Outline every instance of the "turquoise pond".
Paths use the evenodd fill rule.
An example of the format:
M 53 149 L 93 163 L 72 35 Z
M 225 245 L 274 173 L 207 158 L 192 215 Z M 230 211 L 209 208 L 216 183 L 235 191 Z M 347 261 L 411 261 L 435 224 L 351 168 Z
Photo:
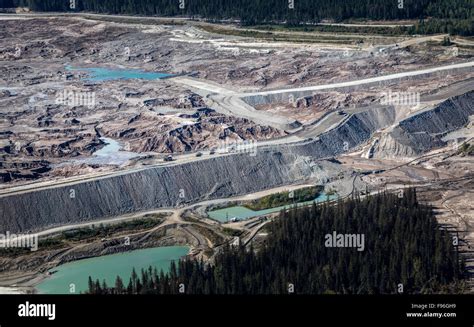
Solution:
M 79 68 L 68 66 L 65 68 L 69 71 L 81 71 L 85 72 L 89 76 L 83 80 L 91 82 L 100 82 L 114 80 L 140 79 L 147 80 L 155 80 L 173 76 L 172 74 L 168 74 L 160 72 L 148 72 L 139 70 L 127 69 L 113 69 L 96 67 L 94 68 Z
M 280 211 L 283 209 L 287 209 L 291 207 L 291 205 L 286 205 L 267 209 L 255 211 L 247 208 L 243 206 L 234 206 L 226 208 L 210 211 L 208 212 L 208 216 L 212 219 L 216 220 L 220 222 L 228 222 L 231 218 L 236 218 L 240 220 L 246 220 L 254 217 L 272 213 Z M 338 198 L 338 196 L 334 194 L 332 195 L 327 195 L 323 193 L 318 196 L 318 197 L 311 201 L 301 202 L 296 205 L 302 206 L 310 204 L 313 202 L 319 203 L 328 200 L 334 200 Z
M 98 278 L 101 282 L 104 278 L 109 286 L 113 286 L 117 275 L 123 279 L 125 285 L 127 285 L 133 268 L 140 274 L 141 269 L 148 269 L 149 266 L 156 267 L 158 271 L 168 271 L 172 261 L 176 261 L 189 253 L 189 247 L 183 246 L 173 246 L 169 247 L 160 247 L 136 250 L 128 252 L 85 259 L 72 262 L 61 265 L 52 269 L 53 274 L 36 287 L 39 294 L 70 294 L 70 285 L 74 283 L 76 294 L 87 291 L 88 287 L 88 277 L 91 276 L 94 281 Z

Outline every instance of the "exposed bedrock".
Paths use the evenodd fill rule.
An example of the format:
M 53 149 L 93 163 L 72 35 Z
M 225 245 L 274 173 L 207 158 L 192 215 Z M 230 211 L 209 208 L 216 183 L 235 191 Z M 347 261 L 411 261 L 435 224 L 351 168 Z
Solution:
M 459 129 L 465 126 L 469 121 L 469 116 L 474 114 L 474 90 L 462 95 L 454 97 L 443 102 L 433 109 L 416 114 L 402 121 L 394 127 L 390 132 L 383 134 L 375 150 L 375 156 L 388 158 L 401 156 L 408 157 L 417 156 L 438 147 L 445 146 L 447 143 L 441 139 L 448 133 Z
M 255 192 L 284 185 L 308 181 L 324 183 L 338 174 L 341 170 L 338 164 L 319 159 L 330 157 L 344 152 L 367 141 L 375 131 L 392 126 L 396 121 L 396 110 L 392 107 L 383 107 L 351 115 L 337 127 L 310 141 L 275 147 L 260 147 L 256 153 L 244 153 L 221 156 L 189 163 L 160 167 L 154 167 L 131 173 L 112 176 L 92 181 L 0 197 L 0 232 L 21 232 L 78 222 L 98 220 L 134 212 L 197 202 L 208 199 L 221 198 Z M 424 151 L 438 145 L 438 133 L 462 127 L 473 112 L 473 99 L 474 91 L 443 103 L 435 109 L 416 115 L 401 122 L 392 133 L 403 133 L 411 143 L 421 142 L 417 151 Z M 75 198 L 70 197 L 73 189 Z M 395 138 L 400 136 L 390 134 Z

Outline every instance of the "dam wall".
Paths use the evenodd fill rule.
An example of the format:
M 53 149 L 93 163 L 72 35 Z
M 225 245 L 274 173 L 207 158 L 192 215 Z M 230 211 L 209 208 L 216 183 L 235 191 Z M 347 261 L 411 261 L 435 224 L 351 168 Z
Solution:
M 343 153 L 367 141 L 375 131 L 392 126 L 396 121 L 396 110 L 392 107 L 383 107 L 350 115 L 339 125 L 314 139 L 285 145 L 259 147 L 254 156 L 250 153 L 229 154 L 182 164 L 173 164 L 166 166 L 145 168 L 134 172 L 118 174 L 90 181 L 77 182 L 73 184 L 40 189 L 28 192 L 0 196 L 0 234 L 8 231 L 12 233 L 35 231 L 68 224 L 111 218 L 130 213 L 177 206 L 199 202 L 204 200 L 231 197 L 310 180 L 323 183 L 336 175 L 341 171 L 338 164 L 323 159 Z M 439 139 L 435 134 L 462 127 L 473 112 L 473 103 L 474 91 L 447 101 L 432 110 L 411 117 L 401 122 L 392 132 L 405 136 L 406 142 L 410 142 L 409 146 L 420 143 L 418 151 L 425 151 L 439 144 Z
M 441 103 L 433 109 L 419 113 L 401 121 L 388 133 L 383 136 L 375 149 L 375 157 L 384 158 L 394 158 L 402 156 L 409 157 L 418 156 L 433 149 L 448 145 L 442 139 L 446 134 L 462 128 L 469 123 L 469 116 L 474 115 L 474 90 L 461 95 L 447 100 Z
M 320 135 L 317 139 L 297 147 L 286 145 L 287 151 L 299 155 L 318 154 L 322 157 L 329 157 L 341 154 L 367 141 L 375 131 L 393 124 L 396 118 L 396 112 L 394 107 L 385 107 L 371 110 L 352 115 L 343 123 L 327 132 Z
M 317 170 L 321 178 L 329 177 L 332 163 L 326 163 L 321 166 L 309 166 L 309 164 L 295 164 L 298 156 L 291 154 L 275 153 L 263 150 L 253 156 L 246 154 L 229 155 L 184 164 L 146 169 L 141 171 L 84 182 L 2 197 L 0 199 L 0 233 L 33 231 L 39 229 L 73 223 L 91 221 L 103 218 L 118 216 L 135 212 L 175 206 L 202 201 L 208 199 L 221 198 L 255 192 L 304 180 Z M 72 191 L 75 197 L 71 198 Z

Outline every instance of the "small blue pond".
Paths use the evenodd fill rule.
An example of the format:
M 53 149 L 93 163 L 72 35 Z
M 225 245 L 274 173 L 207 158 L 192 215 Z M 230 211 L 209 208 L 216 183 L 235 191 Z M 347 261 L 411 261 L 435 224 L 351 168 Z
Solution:
M 286 205 L 273 208 L 255 211 L 250 209 L 243 206 L 234 206 L 226 208 L 209 211 L 208 215 L 210 218 L 224 223 L 229 221 L 233 218 L 240 220 L 246 220 L 255 217 L 280 211 L 284 209 L 288 209 L 293 205 Z M 313 202 L 319 203 L 328 200 L 330 201 L 338 198 L 337 194 L 328 195 L 321 193 L 318 197 L 311 201 L 302 202 L 297 204 L 299 206 L 309 205 Z
M 88 77 L 83 80 L 93 82 L 100 82 L 114 80 L 140 79 L 147 80 L 154 80 L 161 79 L 167 77 L 173 76 L 172 74 L 168 74 L 159 72 L 148 72 L 140 70 L 126 69 L 117 69 L 101 68 L 97 67 L 93 68 L 81 68 L 66 66 L 67 71 L 82 71 L 87 73 Z

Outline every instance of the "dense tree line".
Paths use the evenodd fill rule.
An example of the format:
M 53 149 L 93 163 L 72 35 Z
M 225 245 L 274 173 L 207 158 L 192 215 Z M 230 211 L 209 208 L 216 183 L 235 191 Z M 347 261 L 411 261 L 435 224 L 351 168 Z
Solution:
M 340 21 L 351 19 L 393 20 L 402 19 L 421 19 L 420 24 L 412 31 L 420 33 L 441 32 L 461 33 L 467 35 L 473 35 L 474 2 L 470 0 L 396 0 L 290 0 L 152 0 L 73 0 L 75 4 L 71 10 L 70 0 L 0 0 L 0 6 L 25 6 L 37 11 L 84 11 L 115 14 L 128 14 L 200 17 L 210 19 L 237 19 L 246 24 L 252 24 L 270 22 L 287 22 L 288 24 L 315 23 L 325 19 Z M 425 22 L 426 17 L 435 18 Z
M 319 196 L 324 189 L 324 187 L 320 185 L 294 190 L 291 192 L 282 192 L 268 195 L 255 200 L 253 200 L 248 203 L 244 204 L 244 206 L 252 210 L 262 210 L 287 205 L 294 203 L 299 203 L 313 200 Z
M 142 270 L 139 275 L 134 270 L 130 279 L 125 283 L 118 277 L 113 288 L 89 278 L 89 292 L 97 294 L 179 294 L 180 284 L 184 285 L 186 294 L 287 294 L 289 284 L 294 284 L 295 293 L 303 294 L 343 293 L 360 294 L 393 293 L 399 292 L 402 283 L 404 293 L 429 293 L 451 291 L 461 284 L 465 267 L 452 243 L 452 236 L 438 226 L 431 207 L 418 203 L 415 190 L 409 189 L 401 199 L 396 195 L 386 193 L 362 199 L 357 197 L 331 205 L 327 203 L 304 208 L 297 208 L 280 214 L 279 218 L 269 226 L 269 237 L 264 246 L 256 251 L 239 246 L 225 248 L 216 258 L 214 263 L 208 264 L 195 260 L 183 260 L 177 264 L 172 264 L 169 273 L 158 272 L 154 269 Z M 363 251 L 345 247 L 327 247 L 327 235 L 335 232 L 343 234 L 364 234 L 365 246 Z

